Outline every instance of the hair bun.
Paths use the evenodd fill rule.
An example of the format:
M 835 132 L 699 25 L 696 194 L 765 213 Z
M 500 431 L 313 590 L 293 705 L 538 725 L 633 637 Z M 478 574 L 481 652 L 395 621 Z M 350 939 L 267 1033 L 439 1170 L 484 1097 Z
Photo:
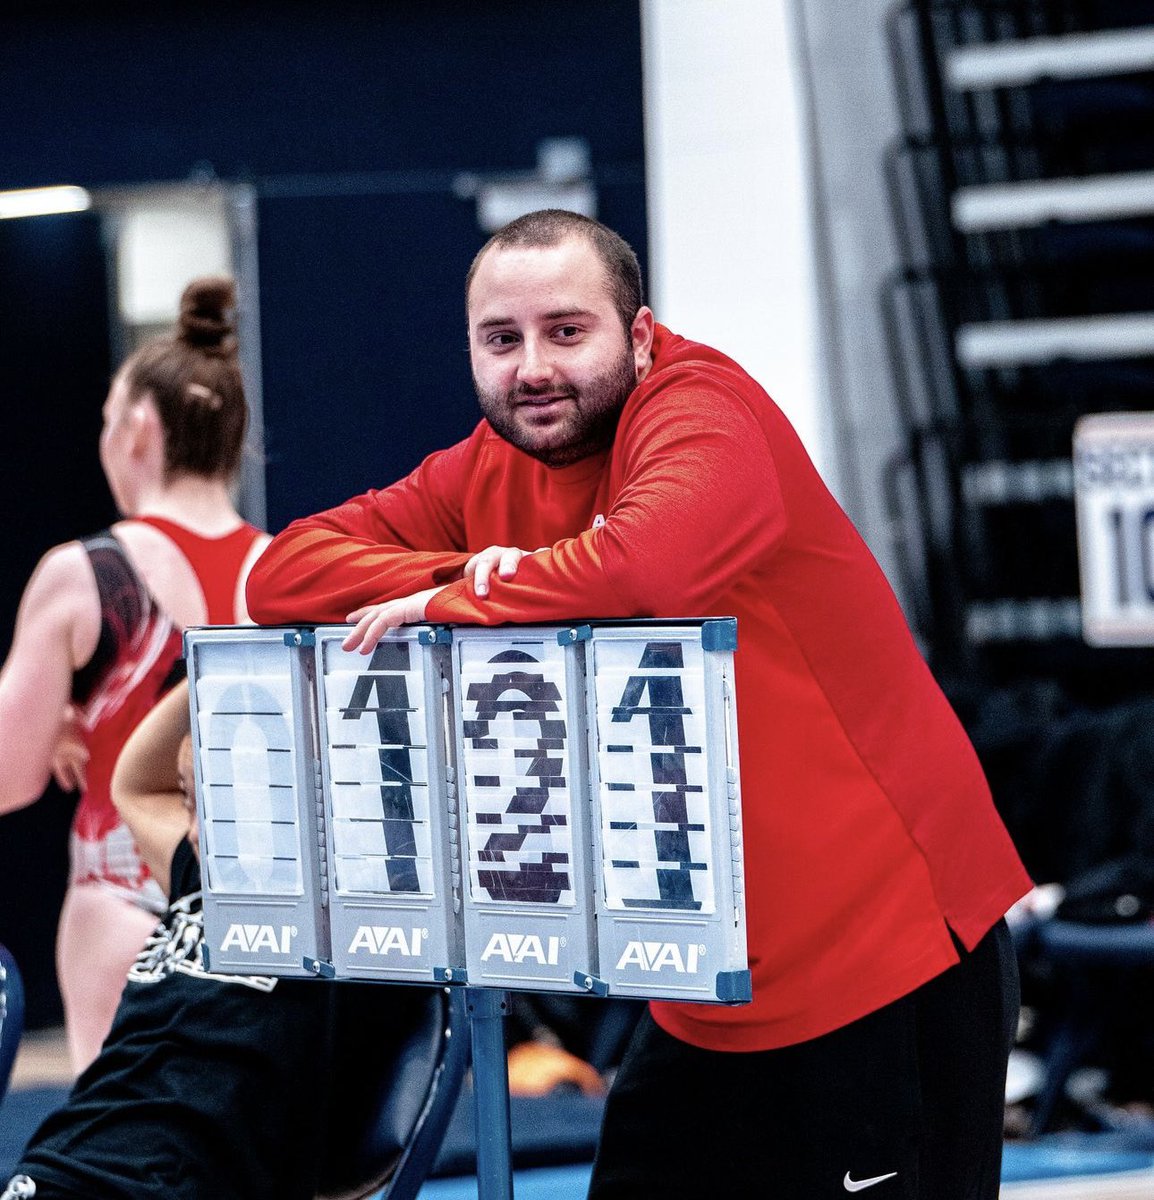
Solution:
M 226 276 L 214 276 L 193 280 L 182 293 L 177 336 L 188 345 L 210 350 L 216 349 L 223 353 L 232 353 L 235 349 L 235 321 L 236 287 L 234 279 Z

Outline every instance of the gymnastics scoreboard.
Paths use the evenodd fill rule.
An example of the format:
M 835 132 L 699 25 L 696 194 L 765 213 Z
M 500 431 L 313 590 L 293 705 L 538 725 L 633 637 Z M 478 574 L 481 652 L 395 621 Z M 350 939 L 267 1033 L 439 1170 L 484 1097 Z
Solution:
M 291 628 L 211 627 L 186 632 L 207 951 L 213 971 L 471 986 L 731 1003 L 749 1001 L 734 675 L 736 621 L 720 619 L 497 628 L 414 626 L 392 630 L 368 656 L 342 650 L 349 625 Z

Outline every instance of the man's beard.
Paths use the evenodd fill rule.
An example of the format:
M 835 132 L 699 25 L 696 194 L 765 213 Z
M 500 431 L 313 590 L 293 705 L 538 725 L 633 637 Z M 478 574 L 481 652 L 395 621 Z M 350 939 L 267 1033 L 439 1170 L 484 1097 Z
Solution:
M 506 441 L 550 467 L 566 466 L 598 453 L 611 445 L 624 404 L 637 385 L 637 372 L 632 350 L 628 345 L 616 363 L 604 373 L 579 389 L 570 385 L 537 387 L 522 385 L 501 394 L 483 391 L 474 375 L 474 384 L 480 406 L 491 426 Z M 545 395 L 570 398 L 569 411 L 558 423 L 535 429 L 526 418 L 530 411 L 518 403 L 532 397 Z

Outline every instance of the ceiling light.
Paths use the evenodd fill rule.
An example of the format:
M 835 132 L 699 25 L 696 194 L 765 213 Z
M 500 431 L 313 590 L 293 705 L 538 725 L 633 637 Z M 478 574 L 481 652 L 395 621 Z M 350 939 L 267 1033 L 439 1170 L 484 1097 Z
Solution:
M 0 191 L 0 219 L 14 218 L 83 211 L 91 206 L 90 194 L 83 188 L 76 186 L 54 186 L 48 187 L 7 191 Z

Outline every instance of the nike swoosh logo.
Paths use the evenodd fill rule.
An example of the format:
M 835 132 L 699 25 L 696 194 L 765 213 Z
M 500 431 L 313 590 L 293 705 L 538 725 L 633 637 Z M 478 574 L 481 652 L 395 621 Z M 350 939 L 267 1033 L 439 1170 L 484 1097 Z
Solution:
M 897 1171 L 875 1177 L 856 1181 L 852 1180 L 848 1170 L 843 1181 L 843 1186 L 847 1192 L 855 1193 L 871 1187 L 890 1178 L 896 1177 Z

